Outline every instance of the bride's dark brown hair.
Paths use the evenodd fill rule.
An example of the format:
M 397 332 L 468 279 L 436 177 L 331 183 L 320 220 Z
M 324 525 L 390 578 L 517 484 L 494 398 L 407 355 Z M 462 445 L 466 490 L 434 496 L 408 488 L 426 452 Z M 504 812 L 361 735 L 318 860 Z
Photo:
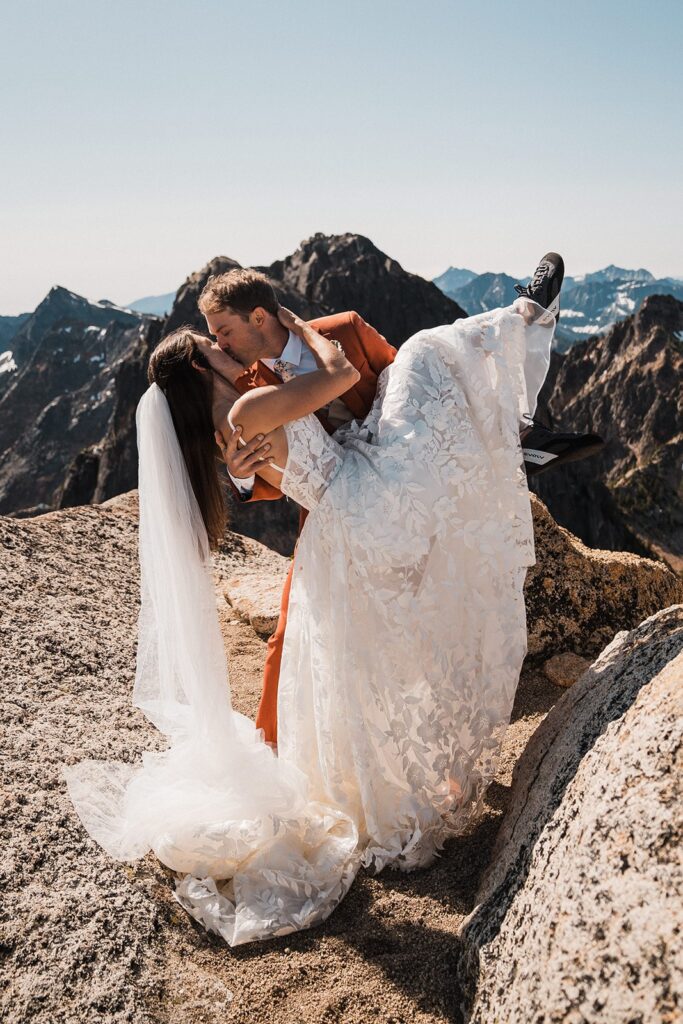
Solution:
M 197 341 L 206 339 L 184 325 L 161 340 L 151 354 L 147 373 L 149 384 L 156 383 L 164 393 L 169 406 L 178 440 L 207 533 L 210 549 L 217 550 L 228 520 L 223 490 L 218 472 L 218 464 L 222 464 L 215 441 L 212 414 L 213 388 L 213 373 L 203 373 L 191 365 L 193 360 L 210 371 L 212 367 Z

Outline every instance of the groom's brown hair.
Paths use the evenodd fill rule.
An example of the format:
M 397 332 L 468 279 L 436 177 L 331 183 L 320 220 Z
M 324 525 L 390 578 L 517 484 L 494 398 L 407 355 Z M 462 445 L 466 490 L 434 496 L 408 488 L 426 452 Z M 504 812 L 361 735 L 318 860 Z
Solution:
M 219 313 L 228 308 L 241 316 L 246 320 L 255 307 L 262 307 L 272 314 L 276 316 L 279 303 L 273 287 L 266 275 L 254 270 L 236 268 L 220 275 L 213 275 L 209 278 L 200 295 L 198 302 L 199 309 L 203 315 Z

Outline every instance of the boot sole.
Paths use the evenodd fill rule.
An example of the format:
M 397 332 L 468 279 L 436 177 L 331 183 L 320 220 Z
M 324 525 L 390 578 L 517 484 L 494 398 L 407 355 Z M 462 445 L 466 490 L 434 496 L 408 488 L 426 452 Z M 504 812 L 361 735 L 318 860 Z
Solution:
M 534 462 L 527 463 L 527 459 L 523 460 L 528 477 L 538 475 L 550 469 L 565 463 L 577 461 L 595 454 L 602 450 L 605 446 L 605 442 L 597 443 L 596 443 L 573 449 L 558 454 L 543 464 L 539 464 Z M 541 452 L 545 456 L 555 454 L 553 453 Z

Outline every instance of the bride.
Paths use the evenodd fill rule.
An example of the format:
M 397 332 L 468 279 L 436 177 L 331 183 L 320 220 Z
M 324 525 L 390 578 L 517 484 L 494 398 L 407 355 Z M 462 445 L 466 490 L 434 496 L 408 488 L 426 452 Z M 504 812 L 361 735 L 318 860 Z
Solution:
M 327 918 L 349 889 L 361 865 L 376 872 L 387 866 L 407 871 L 426 866 L 481 808 L 485 790 L 494 777 L 527 643 L 523 581 L 535 558 L 530 505 L 518 425 L 534 408 L 548 365 L 556 318 L 531 298 L 520 297 L 511 305 L 420 332 L 408 339 L 379 378 L 377 396 L 368 416 L 328 435 L 313 412 L 350 389 L 358 375 L 338 347 L 285 309 L 278 316 L 312 351 L 318 371 L 238 396 L 229 382 L 244 369 L 203 336 L 184 328 L 162 342 L 150 359 L 150 387 L 138 404 L 141 602 L 134 702 L 169 740 L 166 751 L 144 753 L 140 764 L 88 760 L 63 768 L 71 799 L 89 834 L 115 859 L 131 862 L 151 851 L 176 874 L 176 899 L 194 918 L 233 946 L 311 927 Z M 278 693 L 278 748 L 271 748 L 253 722 L 232 708 L 210 558 L 221 531 L 220 494 L 198 467 L 213 425 L 227 432 L 222 407 L 247 438 L 265 434 L 272 445 L 261 475 L 310 512 L 297 545 Z

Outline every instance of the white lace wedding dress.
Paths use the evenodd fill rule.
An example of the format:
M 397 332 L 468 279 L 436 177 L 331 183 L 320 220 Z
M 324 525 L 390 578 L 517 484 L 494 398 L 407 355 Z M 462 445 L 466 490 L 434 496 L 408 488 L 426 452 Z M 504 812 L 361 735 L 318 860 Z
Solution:
M 142 768 L 89 761 L 65 769 L 70 794 L 88 830 L 114 857 L 131 860 L 151 850 L 180 875 L 175 897 L 192 916 L 233 945 L 304 929 L 326 918 L 347 892 L 360 866 L 409 870 L 428 864 L 477 811 L 496 770 L 501 739 L 508 724 L 527 640 L 522 583 L 534 556 L 531 510 L 518 433 L 524 412 L 533 411 L 548 364 L 555 321 L 528 324 L 521 313 L 526 299 L 515 304 L 413 335 L 380 377 L 376 401 L 364 422 L 354 421 L 330 438 L 313 414 L 285 426 L 289 449 L 281 490 L 310 511 L 297 547 L 278 694 L 278 751 L 276 757 L 250 721 L 231 709 L 228 686 L 205 734 L 177 733 L 168 754 L 146 754 Z M 205 595 L 207 617 L 213 595 Z

